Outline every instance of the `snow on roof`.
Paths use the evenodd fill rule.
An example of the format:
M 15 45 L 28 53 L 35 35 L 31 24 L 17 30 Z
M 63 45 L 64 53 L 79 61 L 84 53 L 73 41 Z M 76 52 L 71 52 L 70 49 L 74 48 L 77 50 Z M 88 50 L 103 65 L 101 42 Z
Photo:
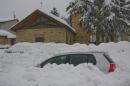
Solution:
M 68 27 L 75 32 L 76 32 L 74 28 L 69 25 L 66 21 L 52 14 L 51 13 L 40 10 L 38 10 L 49 16 L 60 22 L 64 24 Z
M 18 20 L 17 19 L 7 18 L 1 18 L 0 16 L 0 22 L 5 22 L 14 20 Z
M 17 38 L 15 37 L 17 36 L 12 33 L 8 31 L 4 30 L 0 30 L 0 36 L 7 36 L 7 38 Z
M 38 11 L 42 12 L 43 13 L 56 20 L 62 23 L 72 30 L 72 31 L 76 32 L 74 28 L 72 27 L 64 20 L 48 12 L 43 11 L 38 9 Z M 19 23 L 23 21 L 25 19 L 22 20 L 11 27 L 10 29 L 17 25 Z

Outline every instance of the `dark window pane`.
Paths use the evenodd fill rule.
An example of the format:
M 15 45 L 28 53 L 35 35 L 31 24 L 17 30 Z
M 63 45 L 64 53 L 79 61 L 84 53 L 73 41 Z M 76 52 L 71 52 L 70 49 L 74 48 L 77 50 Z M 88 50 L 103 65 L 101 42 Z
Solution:
M 37 42 L 44 42 L 44 41 L 43 37 L 36 37 L 35 40 Z
M 55 61 L 55 62 L 57 65 L 64 64 L 65 64 L 66 60 L 66 56 L 59 56 L 61 57 L 57 57 Z
M 12 46 L 15 42 L 15 39 L 11 39 L 11 44 Z
M 94 56 L 95 55 L 89 54 L 87 54 L 87 63 L 93 63 L 91 64 L 96 65 L 96 60 Z
M 52 58 L 48 60 L 43 64 L 45 65 L 49 63 L 51 64 L 56 63 L 58 65 L 67 63 L 66 62 L 66 57 L 68 56 L 60 56 Z
M 75 66 L 82 63 L 87 63 L 87 56 L 85 55 L 80 55 L 76 54 L 78 55 L 70 55 L 70 64 L 73 64 Z

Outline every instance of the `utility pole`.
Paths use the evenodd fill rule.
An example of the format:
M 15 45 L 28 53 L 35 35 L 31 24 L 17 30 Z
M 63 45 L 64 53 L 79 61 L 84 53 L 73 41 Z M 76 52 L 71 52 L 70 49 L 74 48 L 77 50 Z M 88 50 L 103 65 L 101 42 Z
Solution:
M 42 10 L 43 4 L 42 0 L 41 1 L 40 3 L 41 7 L 40 7 Z
M 16 19 L 16 15 L 14 10 L 13 13 L 13 18 Z

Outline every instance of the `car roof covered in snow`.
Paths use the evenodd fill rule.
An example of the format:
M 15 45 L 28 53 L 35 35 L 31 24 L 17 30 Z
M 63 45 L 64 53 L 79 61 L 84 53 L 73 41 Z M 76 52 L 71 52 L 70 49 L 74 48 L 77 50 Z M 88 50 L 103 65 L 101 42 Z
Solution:
M 96 53 L 100 53 L 104 54 L 105 53 L 106 55 L 106 52 L 102 51 L 86 51 L 88 52 L 78 51 L 80 52 L 76 51 L 78 52 L 69 52 L 58 54 L 53 55 L 56 56 L 64 55 L 75 54 L 87 54 Z

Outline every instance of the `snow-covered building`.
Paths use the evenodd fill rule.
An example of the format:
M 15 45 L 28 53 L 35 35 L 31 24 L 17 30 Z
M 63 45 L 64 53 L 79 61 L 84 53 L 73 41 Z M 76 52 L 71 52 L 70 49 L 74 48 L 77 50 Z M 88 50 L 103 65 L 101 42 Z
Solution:
M 79 21 L 80 17 L 80 14 L 75 14 L 70 17 L 71 26 L 65 21 L 61 19 L 58 17 L 54 16 L 54 15 L 47 12 L 44 12 L 38 9 L 37 9 L 28 16 L 22 20 L 12 27 L 10 29 L 15 32 L 16 32 L 16 43 L 19 42 L 44 42 L 49 43 L 47 42 L 64 43 L 70 44 L 77 43 L 86 43 L 84 44 L 94 43 L 98 44 L 103 42 L 107 42 L 114 41 L 112 42 L 125 41 L 130 41 L 130 34 L 125 34 L 119 37 L 116 37 L 114 34 L 109 37 L 104 36 L 102 33 L 96 33 L 96 35 L 94 35 L 86 31 L 83 24 Z
M 16 36 L 11 32 L 10 32 L 6 30 L 0 29 L 0 44 L 5 45 L 6 44 L 10 44 L 8 45 L 12 44 L 10 45 L 14 44 Z
M 75 34 L 75 29 L 73 28 L 67 23 L 63 20 L 49 13 L 45 12 L 42 11 L 37 9 L 38 10 L 36 10 L 24 19 L 12 27 L 11 30 L 16 32 L 16 42 L 50 42 L 63 43 L 72 44 L 74 39 L 74 37 L 76 33 Z
M 15 33 L 14 33 L 11 31 L 9 29 L 18 22 L 18 19 L 10 19 L 0 18 L 0 44 L 4 45 L 7 44 L 11 45 L 15 43 L 15 39 L 16 37 Z
M 18 22 L 18 19 L 11 19 L 7 18 L 9 19 L 5 18 L 7 19 L 3 18 L 0 18 L 0 29 L 9 30 L 10 27 L 14 25 Z

